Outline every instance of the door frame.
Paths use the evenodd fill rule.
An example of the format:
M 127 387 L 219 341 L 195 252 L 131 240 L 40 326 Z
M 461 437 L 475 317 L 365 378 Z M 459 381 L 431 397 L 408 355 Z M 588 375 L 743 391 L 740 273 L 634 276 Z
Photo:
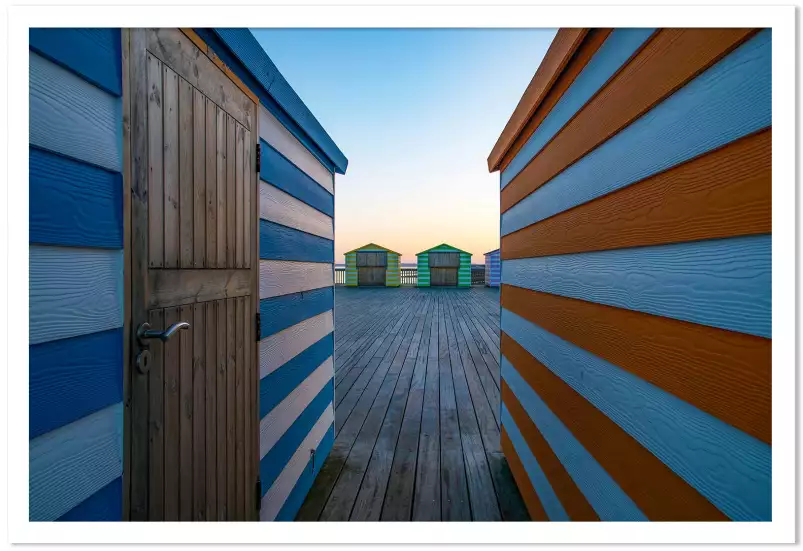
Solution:
M 147 418 L 143 428 L 139 422 L 136 428 L 132 412 L 134 390 L 137 385 L 147 388 L 147 378 L 135 377 L 135 359 L 139 349 L 135 340 L 136 323 L 147 319 L 148 277 L 148 255 L 134 256 L 135 242 L 147 239 L 148 231 L 147 100 L 146 57 L 143 52 L 147 49 L 146 33 L 152 30 L 121 28 L 123 156 L 124 281 L 123 382 L 124 409 L 123 428 L 123 463 L 122 520 L 132 520 L 132 469 L 142 468 L 133 452 L 135 428 L 147 430 Z M 180 28 L 180 32 L 197 48 L 239 89 L 254 102 L 254 118 L 250 125 L 252 154 L 250 170 L 254 176 L 251 198 L 251 216 L 253 232 L 251 236 L 252 281 L 251 310 L 255 319 L 259 312 L 259 199 L 260 175 L 256 171 L 259 139 L 259 98 L 220 59 L 192 29 Z M 255 444 L 251 451 L 251 473 L 259 476 L 259 333 L 248 341 L 255 380 L 252 385 L 255 417 L 250 421 Z M 259 520 L 255 502 L 249 520 Z M 147 251 L 147 247 L 140 245 L 136 250 Z M 134 132 L 137 123 L 141 128 Z

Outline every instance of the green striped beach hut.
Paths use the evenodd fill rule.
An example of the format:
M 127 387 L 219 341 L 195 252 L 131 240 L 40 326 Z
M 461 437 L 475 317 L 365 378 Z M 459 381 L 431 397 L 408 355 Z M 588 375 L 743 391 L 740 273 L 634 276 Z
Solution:
M 442 286 L 471 287 L 471 253 L 459 249 L 445 243 L 443 243 L 435 247 L 428 249 L 417 254 L 417 279 L 419 287 Z
M 400 283 L 400 253 L 391 250 L 374 243 L 370 243 L 361 247 L 345 253 L 345 285 L 350 287 L 363 286 L 377 286 L 398 287 Z

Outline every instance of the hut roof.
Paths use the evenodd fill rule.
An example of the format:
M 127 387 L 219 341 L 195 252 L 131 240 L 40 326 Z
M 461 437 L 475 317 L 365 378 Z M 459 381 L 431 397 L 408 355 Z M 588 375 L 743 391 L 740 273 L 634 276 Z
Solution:
M 348 251 L 343 254 L 349 254 L 354 252 L 361 251 L 368 248 L 379 249 L 388 252 L 400 255 L 401 253 L 389 249 L 381 246 L 372 242 L 355 249 Z
M 434 250 L 434 249 L 438 249 L 444 247 L 452 249 L 456 251 L 461 252 L 467 254 L 472 254 L 466 251 L 455 247 L 446 243 L 442 243 L 436 246 L 420 252 L 416 254 L 416 256 L 424 254 Z
M 483 254 L 487 256 L 487 255 L 495 253 L 500 251 L 500 249 L 498 248 L 496 249 L 485 253 Z

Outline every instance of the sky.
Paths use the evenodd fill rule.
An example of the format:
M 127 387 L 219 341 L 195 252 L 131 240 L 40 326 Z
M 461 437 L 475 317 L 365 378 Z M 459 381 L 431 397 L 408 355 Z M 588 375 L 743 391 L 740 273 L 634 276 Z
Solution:
M 444 242 L 472 253 L 473 263 L 484 263 L 483 254 L 499 247 L 499 173 L 489 174 L 486 159 L 557 32 L 549 29 L 251 29 L 274 63 L 349 160 L 347 173 L 335 179 L 335 263 L 343 263 L 345 252 L 371 242 L 402 253 L 402 263 L 415 263 L 415 254 Z

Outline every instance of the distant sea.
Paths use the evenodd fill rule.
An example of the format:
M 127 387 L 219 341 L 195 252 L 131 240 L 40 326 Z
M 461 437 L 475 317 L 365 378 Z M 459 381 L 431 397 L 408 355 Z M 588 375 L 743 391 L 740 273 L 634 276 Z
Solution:
M 401 263 L 401 267 L 404 268 L 414 268 L 418 267 L 416 263 Z M 484 268 L 484 264 L 472 264 L 473 269 L 474 268 Z M 341 263 L 338 263 L 334 265 L 337 268 L 345 268 L 345 264 Z

